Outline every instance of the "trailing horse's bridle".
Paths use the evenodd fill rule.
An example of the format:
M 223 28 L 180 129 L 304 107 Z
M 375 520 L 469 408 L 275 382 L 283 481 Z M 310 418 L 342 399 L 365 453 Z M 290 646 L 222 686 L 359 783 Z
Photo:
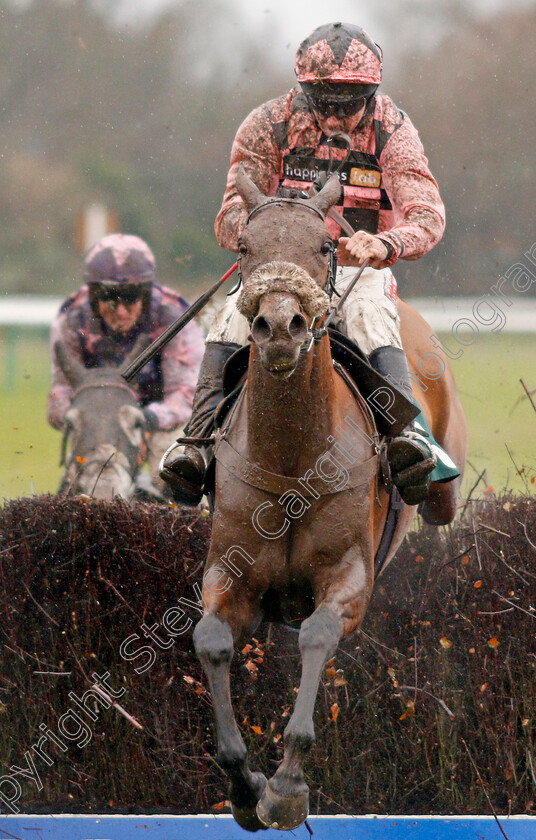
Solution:
M 70 402 L 72 402 L 78 394 L 85 390 L 95 388 L 118 388 L 122 390 L 126 390 L 130 393 L 137 399 L 136 393 L 130 386 L 125 383 L 119 382 L 96 382 L 92 383 L 85 383 L 79 386 L 74 392 Z
M 117 382 L 108 383 L 102 382 L 96 382 L 94 383 L 84 383 L 75 390 L 71 398 L 71 407 L 74 400 L 82 391 L 94 388 L 116 388 L 127 391 L 137 399 L 136 393 L 130 386 L 125 383 Z M 75 458 L 74 453 L 72 453 L 68 463 L 66 462 L 67 446 L 70 435 L 70 428 L 67 424 L 63 432 L 60 454 L 60 459 L 59 466 L 66 466 L 66 474 L 71 468 Z M 89 461 L 82 464 L 85 470 L 89 464 L 93 463 L 93 461 Z

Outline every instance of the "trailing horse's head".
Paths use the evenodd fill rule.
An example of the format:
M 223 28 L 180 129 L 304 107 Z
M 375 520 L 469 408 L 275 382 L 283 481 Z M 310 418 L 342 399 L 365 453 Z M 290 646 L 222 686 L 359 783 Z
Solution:
M 65 416 L 64 441 L 64 453 L 69 440 L 71 451 L 61 489 L 109 500 L 117 496 L 129 499 L 134 491 L 134 481 L 142 459 L 144 444 L 144 416 L 139 406 L 135 392 L 123 381 L 119 368 L 107 367 L 88 369 L 78 360 L 73 357 L 61 343 L 56 343 L 55 350 L 59 363 L 74 392 L 71 405 Z M 129 357 L 137 356 L 141 349 L 139 341 Z M 148 344 L 144 338 L 143 345 Z
M 311 199 L 267 197 L 261 193 L 241 167 L 237 175 L 236 186 L 249 212 L 248 220 L 239 241 L 239 247 L 242 277 L 244 286 L 237 303 L 238 310 L 251 322 L 251 339 L 258 348 L 262 364 L 275 376 L 282 379 L 290 376 L 296 367 L 301 349 L 311 336 L 310 329 L 313 320 L 322 316 L 327 310 L 329 299 L 324 290 L 328 277 L 334 245 L 324 221 L 325 214 L 340 198 L 340 186 L 337 176 L 332 176 L 321 191 Z

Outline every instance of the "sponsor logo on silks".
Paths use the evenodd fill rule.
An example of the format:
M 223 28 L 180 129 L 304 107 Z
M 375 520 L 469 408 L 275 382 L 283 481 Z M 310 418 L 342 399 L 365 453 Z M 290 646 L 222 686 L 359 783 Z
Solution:
M 373 188 L 377 189 L 381 187 L 381 173 L 375 170 L 352 167 L 349 173 L 343 170 L 339 174 L 342 184 L 346 183 L 351 186 Z M 284 167 L 284 176 L 289 179 L 303 181 L 308 181 L 312 182 L 316 180 L 322 170 L 316 167 L 307 167 L 286 163 Z
M 381 186 L 381 172 L 377 171 L 354 167 L 350 170 L 349 185 L 356 186 L 378 188 Z
M 342 162 L 337 162 L 339 179 L 342 185 L 348 187 L 365 188 L 377 190 L 381 189 L 382 179 L 381 170 L 376 157 L 373 155 L 361 152 L 352 152 L 349 160 Z M 285 158 L 283 166 L 283 177 L 290 180 L 311 182 L 317 179 L 321 172 L 327 172 L 329 164 L 328 159 L 309 154 L 291 152 Z
M 310 168 L 285 164 L 285 177 L 294 180 L 300 180 L 314 182 L 318 177 L 321 170 L 317 168 Z

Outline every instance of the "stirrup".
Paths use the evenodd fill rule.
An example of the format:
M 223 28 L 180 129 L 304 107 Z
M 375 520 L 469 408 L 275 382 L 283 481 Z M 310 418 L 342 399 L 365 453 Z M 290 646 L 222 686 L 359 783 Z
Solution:
M 190 445 L 195 441 L 207 443 L 212 441 L 207 438 L 200 439 L 190 438 L 180 438 L 164 452 L 159 464 L 159 474 L 171 489 L 174 501 L 182 505 L 195 507 L 201 502 L 209 459 L 206 446 Z
M 426 440 L 426 435 L 411 429 L 407 429 L 400 435 L 396 437 L 389 443 L 388 456 L 393 482 L 396 486 L 404 502 L 409 505 L 415 505 L 425 500 L 428 495 L 430 483 L 430 474 L 437 465 L 437 459 Z

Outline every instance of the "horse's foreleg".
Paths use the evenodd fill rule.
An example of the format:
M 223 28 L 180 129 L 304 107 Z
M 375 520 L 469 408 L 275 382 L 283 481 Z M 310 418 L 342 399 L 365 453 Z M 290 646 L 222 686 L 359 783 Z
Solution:
M 255 807 L 266 785 L 266 777 L 261 773 L 252 773 L 247 764 L 247 749 L 238 728 L 232 707 L 230 691 L 230 665 L 233 654 L 233 637 L 229 624 L 212 613 L 201 618 L 194 631 L 193 639 L 196 652 L 201 662 L 209 683 L 213 704 L 216 723 L 218 748 L 218 761 L 230 780 L 230 799 L 235 820 L 245 829 L 252 831 L 265 827 L 259 822 L 255 812 Z
M 305 782 L 302 763 L 315 739 L 313 716 L 319 682 L 326 662 L 334 656 L 341 634 L 341 619 L 327 607 L 320 607 L 302 624 L 299 636 L 299 644 L 302 660 L 302 675 L 294 711 L 284 733 L 284 759 L 274 776 L 269 781 L 257 807 L 257 814 L 264 825 L 285 830 L 296 828 L 303 823 L 308 814 L 308 788 Z

